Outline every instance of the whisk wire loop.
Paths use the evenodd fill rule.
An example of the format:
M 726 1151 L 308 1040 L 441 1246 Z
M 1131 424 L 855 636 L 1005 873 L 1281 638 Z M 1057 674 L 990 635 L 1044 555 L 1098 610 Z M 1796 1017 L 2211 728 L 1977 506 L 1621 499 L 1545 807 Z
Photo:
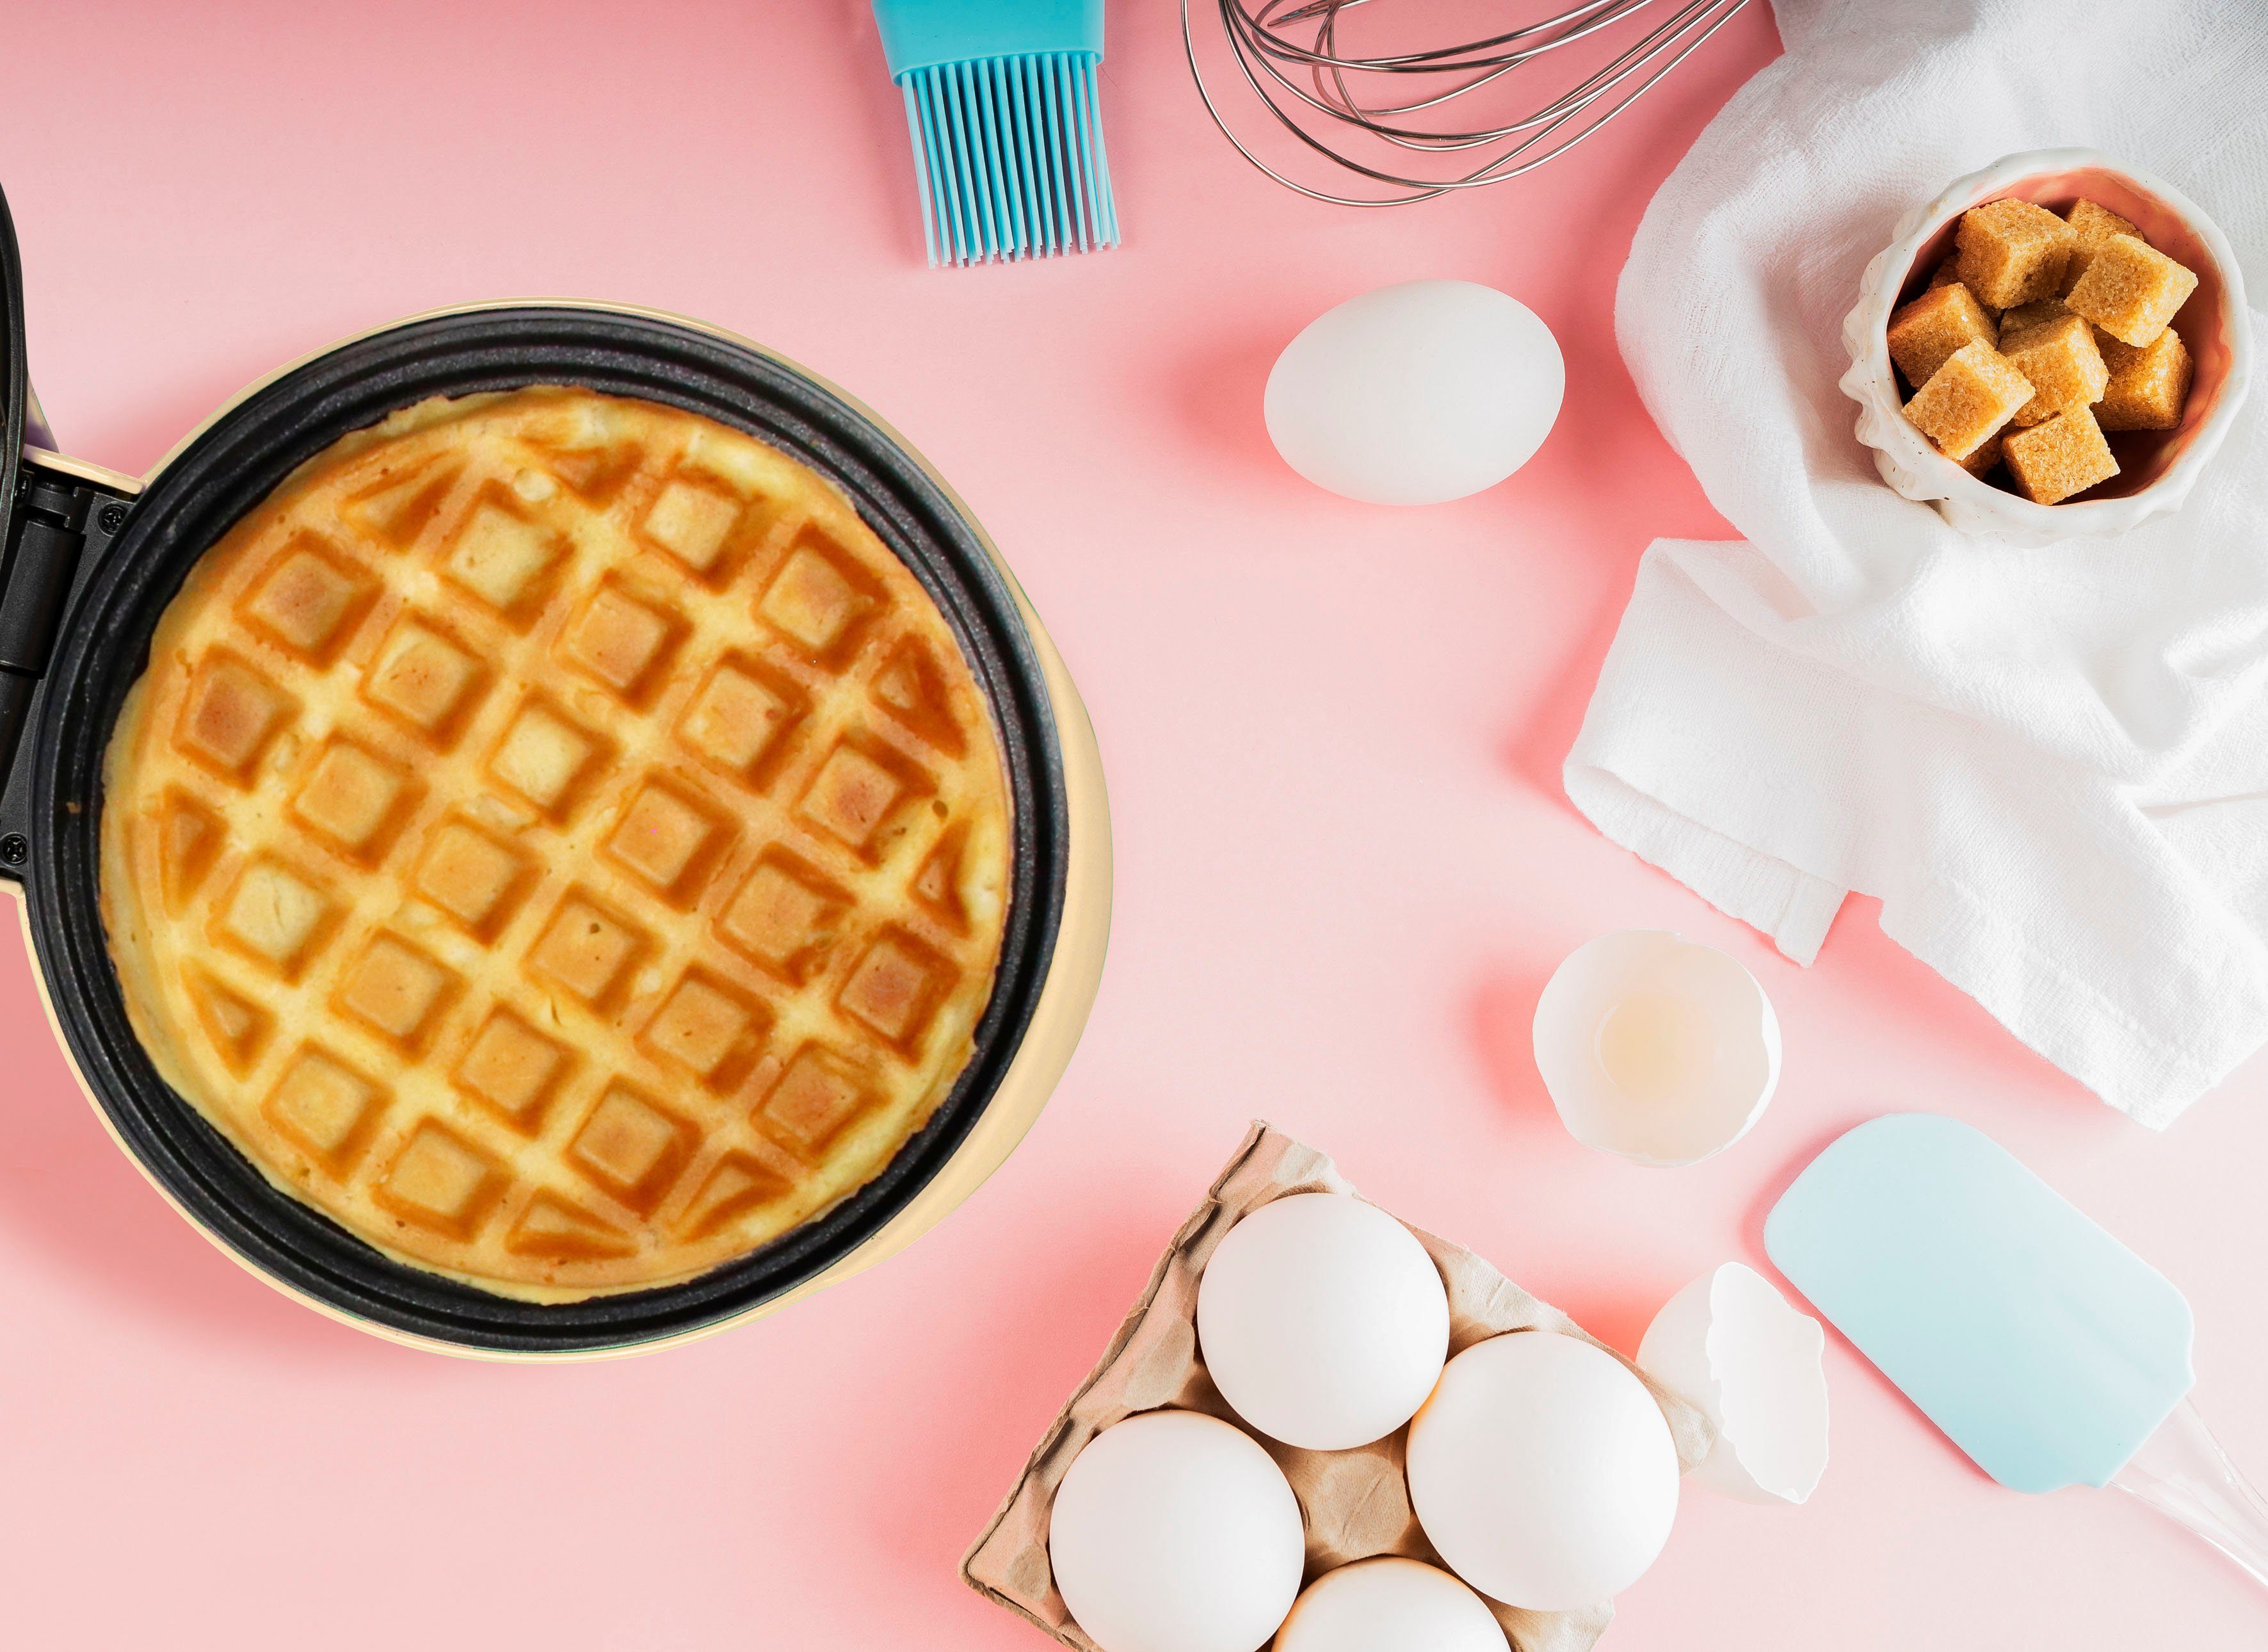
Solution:
M 1225 39 L 1246 85 L 1278 123 L 1305 148 L 1346 171 L 1398 193 L 1365 195 L 1339 195 L 1300 182 L 1263 159 L 1232 129 L 1200 65 L 1189 0 L 1181 0 L 1185 53 L 1207 114 L 1241 156 L 1263 174 L 1314 200 L 1360 207 L 1396 205 L 1509 181 L 1564 154 L 1626 109 L 1745 7 L 1748 0 L 1581 0 L 1553 15 L 1469 41 L 1364 55 L 1347 45 L 1344 20 L 1359 9 L 1385 7 L 1388 0 L 1214 0 Z M 1610 60 L 1546 100 L 1493 122 L 1466 129 L 1403 124 L 1546 63 L 1550 55 L 1621 26 L 1635 34 Z M 1465 171 L 1425 176 L 1390 155 L 1443 156 L 1491 148 L 1498 151 Z

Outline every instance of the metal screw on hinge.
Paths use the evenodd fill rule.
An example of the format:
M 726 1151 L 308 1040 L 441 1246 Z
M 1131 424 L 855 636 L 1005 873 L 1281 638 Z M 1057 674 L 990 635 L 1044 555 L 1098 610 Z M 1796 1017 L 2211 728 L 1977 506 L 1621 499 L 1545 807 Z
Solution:
M 23 835 L 11 833 L 0 838 L 0 862 L 11 867 L 20 867 L 28 858 L 28 841 Z
M 128 513 L 128 506 L 122 503 L 114 502 L 105 505 L 100 512 L 99 520 L 101 532 L 107 536 L 114 536 L 123 527 Z

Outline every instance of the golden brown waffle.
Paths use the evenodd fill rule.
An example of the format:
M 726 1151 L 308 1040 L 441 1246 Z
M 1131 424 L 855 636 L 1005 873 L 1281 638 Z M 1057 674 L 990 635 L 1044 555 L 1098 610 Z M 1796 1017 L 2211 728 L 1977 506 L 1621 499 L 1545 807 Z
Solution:
M 510 1296 L 552 1302 L 688 1279 L 808 1221 L 880 1172 L 966 1066 L 1002 944 L 1011 809 L 990 716 L 943 616 L 911 576 L 817 474 L 743 434 L 665 407 L 549 387 L 411 407 L 311 461 L 201 560 L 164 616 L 108 749 L 101 873 L 105 919 L 130 1017 L 162 1074 L 276 1183 L 392 1255 Z

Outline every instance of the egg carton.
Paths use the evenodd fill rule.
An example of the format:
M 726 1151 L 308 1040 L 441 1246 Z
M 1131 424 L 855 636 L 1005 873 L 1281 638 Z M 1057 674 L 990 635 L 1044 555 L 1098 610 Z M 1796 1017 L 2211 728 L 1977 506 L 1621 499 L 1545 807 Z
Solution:
M 1388 1554 L 1442 1565 L 1412 1511 L 1403 1468 L 1407 1426 L 1370 1446 L 1328 1452 L 1289 1447 L 1247 1429 L 1218 1392 L 1198 1353 L 1196 1321 L 1198 1281 L 1219 1240 L 1235 1222 L 1275 1198 L 1314 1191 L 1359 1195 L 1328 1156 L 1257 1121 L 1201 1203 L 1182 1226 L 1102 1357 L 1046 1430 L 1016 1483 L 962 1561 L 962 1578 L 979 1593 L 1079 1652 L 1101 1652 L 1073 1620 L 1051 1577 L 1047 1540 L 1054 1495 L 1072 1462 L 1095 1434 L 1137 1412 L 1168 1406 L 1206 1413 L 1243 1429 L 1275 1458 L 1296 1493 L 1306 1523 L 1306 1583 L 1344 1564 Z M 1444 1279 L 1450 1310 L 1450 1355 L 1491 1337 L 1518 1331 L 1549 1331 L 1584 1339 L 1615 1357 L 1643 1381 L 1667 1418 L 1683 1472 L 1696 1467 L 1714 1445 L 1715 1430 L 1700 1411 L 1662 1388 L 1558 1309 L 1530 1294 L 1474 1253 L 1411 1226 Z M 1611 1600 L 1572 1611 L 1535 1611 L 1489 1601 L 1516 1652 L 1587 1652 L 1612 1620 Z

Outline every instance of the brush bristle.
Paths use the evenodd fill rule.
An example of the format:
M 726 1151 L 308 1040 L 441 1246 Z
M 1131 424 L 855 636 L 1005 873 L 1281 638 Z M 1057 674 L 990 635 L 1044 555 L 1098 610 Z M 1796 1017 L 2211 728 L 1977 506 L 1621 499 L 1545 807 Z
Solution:
M 1120 241 L 1100 117 L 1095 56 L 1086 53 L 1045 53 L 940 63 L 909 72 L 901 80 L 911 132 L 930 263 L 958 266 L 1116 246 Z

